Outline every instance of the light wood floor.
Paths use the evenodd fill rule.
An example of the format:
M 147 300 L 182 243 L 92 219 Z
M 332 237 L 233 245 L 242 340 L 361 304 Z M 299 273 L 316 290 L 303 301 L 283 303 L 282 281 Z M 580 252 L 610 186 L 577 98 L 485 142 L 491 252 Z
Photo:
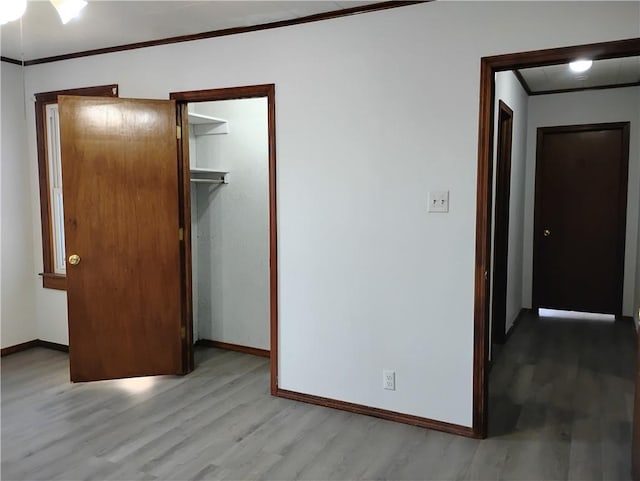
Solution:
M 630 479 L 630 448 L 635 347 L 631 324 L 538 320 L 532 316 L 524 319 L 500 354 L 491 372 L 491 438 L 479 441 L 272 397 L 268 394 L 268 360 L 257 357 L 212 349 L 197 351 L 197 370 L 189 376 L 155 378 L 152 386 L 124 386 L 118 381 L 71 385 L 68 381 L 68 355 L 39 348 L 2 358 L 1 470 L 3 480 L 61 479 L 176 480 L 209 479 L 402 479 L 619 480 Z

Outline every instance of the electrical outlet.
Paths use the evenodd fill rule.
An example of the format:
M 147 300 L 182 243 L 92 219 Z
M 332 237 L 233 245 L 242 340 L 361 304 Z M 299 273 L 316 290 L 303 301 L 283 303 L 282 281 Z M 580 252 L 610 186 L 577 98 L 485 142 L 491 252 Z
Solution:
M 389 370 L 383 370 L 383 388 L 386 390 L 395 390 L 395 371 Z
M 428 212 L 436 212 L 445 213 L 449 212 L 449 191 L 434 191 L 429 193 L 428 198 L 429 205 L 428 206 Z

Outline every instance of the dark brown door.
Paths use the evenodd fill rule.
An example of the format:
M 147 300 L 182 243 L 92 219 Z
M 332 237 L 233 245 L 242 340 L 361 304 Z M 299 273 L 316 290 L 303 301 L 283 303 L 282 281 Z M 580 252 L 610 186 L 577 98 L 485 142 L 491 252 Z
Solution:
M 498 134 L 496 165 L 496 187 L 495 210 L 493 277 L 492 312 L 492 335 L 494 343 L 504 343 L 506 336 L 506 304 L 508 264 L 509 219 L 510 197 L 511 167 L 512 137 L 513 111 L 503 101 L 499 101 Z
M 85 381 L 136 376 L 180 373 L 182 369 L 182 331 L 181 250 L 179 235 L 179 175 L 176 133 L 176 109 L 174 101 L 166 101 L 60 96 L 59 100 L 67 265 L 67 285 L 71 381 Z
M 542 128 L 538 129 L 537 150 L 534 249 L 534 307 L 616 314 L 621 316 L 622 302 L 626 216 L 629 131 L 629 123 Z

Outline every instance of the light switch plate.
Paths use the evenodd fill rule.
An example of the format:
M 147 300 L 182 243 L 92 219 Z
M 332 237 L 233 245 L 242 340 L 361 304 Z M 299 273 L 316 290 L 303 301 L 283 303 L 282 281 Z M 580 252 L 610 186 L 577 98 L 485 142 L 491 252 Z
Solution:
M 433 191 L 429 192 L 428 201 L 429 203 L 428 208 L 428 212 L 434 212 L 445 213 L 449 212 L 449 191 Z

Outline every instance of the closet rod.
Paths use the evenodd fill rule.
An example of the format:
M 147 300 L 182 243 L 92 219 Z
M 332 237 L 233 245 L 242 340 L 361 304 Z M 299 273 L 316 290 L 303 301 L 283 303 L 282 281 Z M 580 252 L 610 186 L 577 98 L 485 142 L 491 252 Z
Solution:
M 191 182 L 198 183 L 206 183 L 221 184 L 226 183 L 222 180 L 202 179 L 190 179 Z

